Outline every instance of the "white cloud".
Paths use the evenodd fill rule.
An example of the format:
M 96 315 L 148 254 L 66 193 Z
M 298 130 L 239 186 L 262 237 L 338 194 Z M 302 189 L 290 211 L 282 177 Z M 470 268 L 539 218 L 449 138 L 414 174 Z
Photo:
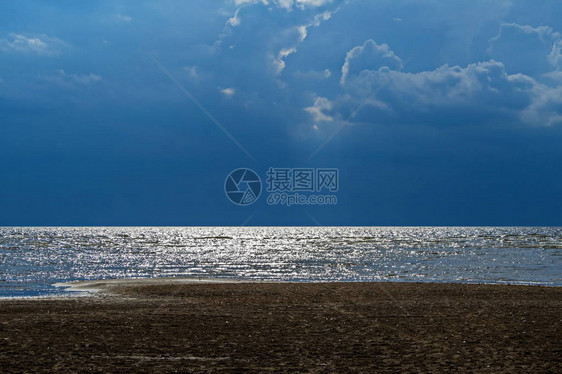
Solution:
M 269 0 L 234 0 L 234 4 L 238 6 L 243 5 L 261 3 L 267 5 L 271 4 L 288 10 L 292 10 L 293 8 L 297 8 L 301 9 L 319 7 L 323 6 L 332 2 L 334 0 Z
M 511 23 L 501 25 L 499 33 L 494 37 L 490 39 L 488 51 L 491 57 L 495 59 L 503 62 L 510 73 L 523 73 L 529 75 L 534 76 L 558 69 L 562 69 L 562 59 L 561 55 L 562 41 L 562 37 L 560 33 L 553 31 L 550 27 L 542 26 L 534 28 L 530 26 Z
M 361 89 L 368 88 L 373 92 L 382 87 L 381 97 L 390 100 L 404 108 L 419 109 L 429 106 L 439 106 L 462 105 L 478 102 L 483 105 L 500 105 L 504 106 L 517 105 L 517 100 L 510 103 L 507 99 L 532 88 L 535 83 L 531 78 L 523 75 L 508 75 L 502 63 L 492 61 L 467 65 L 465 68 L 445 65 L 432 71 L 426 71 L 418 73 L 407 73 L 385 69 L 374 71 L 364 71 L 350 82 L 350 86 L 356 85 Z
M 538 84 L 534 88 L 533 93 L 534 95 L 532 103 L 521 112 L 521 117 L 526 123 L 538 126 L 545 126 L 562 125 L 562 86 L 552 87 Z
M 235 90 L 234 88 L 227 88 L 220 90 L 220 92 L 227 97 L 230 97 L 234 95 L 236 91 Z
M 188 74 L 191 79 L 198 79 L 199 77 L 198 71 L 196 66 L 185 66 L 184 69 Z
M 441 44 L 439 52 L 439 61 L 461 63 L 466 64 L 474 61 L 472 53 L 475 43 L 482 35 L 491 25 L 495 25 L 501 20 L 510 17 L 509 13 L 515 2 L 522 3 L 521 1 L 505 0 L 461 0 L 451 1 L 428 0 L 424 1 L 411 1 L 421 7 L 417 10 L 411 8 L 411 13 L 406 11 L 406 5 L 402 14 L 408 19 L 408 27 L 412 26 L 409 22 L 415 22 L 417 32 L 424 33 L 428 30 L 435 30 L 436 27 L 442 30 L 443 41 L 436 41 Z M 424 52 L 422 47 L 417 54 Z M 428 41 L 424 43 L 432 43 Z
M 308 28 L 313 27 L 311 26 L 317 27 L 322 23 L 320 22 L 329 20 L 332 16 L 332 12 L 326 11 L 319 14 L 315 15 L 312 21 L 306 24 L 298 26 L 296 28 L 298 35 L 298 39 L 294 47 L 285 48 L 281 49 L 278 53 L 276 57 L 272 59 L 272 61 L 276 75 L 279 75 L 284 69 L 286 67 L 285 58 L 291 54 L 297 52 L 297 45 L 305 40 L 308 34 Z
M 335 43 L 328 41 L 337 33 L 345 33 L 343 17 L 350 17 L 351 12 L 342 13 L 342 19 L 337 22 L 326 21 L 335 18 L 335 12 L 357 2 L 331 2 L 328 8 L 316 8 L 329 2 L 271 1 L 237 1 L 238 9 L 231 17 L 224 38 L 224 48 L 220 50 L 222 67 L 231 72 L 250 71 L 259 79 L 236 83 L 237 90 L 277 103 L 290 96 L 295 116 L 307 115 L 322 128 L 323 122 L 376 121 L 380 119 L 389 123 L 438 123 L 444 126 L 448 123 L 503 123 L 547 125 L 558 123 L 561 111 L 557 88 L 562 83 L 558 65 L 562 58 L 561 46 L 556 42 L 558 35 L 552 29 L 514 25 L 504 25 L 498 36 L 490 41 L 491 58 L 486 56 L 487 40 L 498 31 L 490 28 L 509 8 L 508 1 L 500 0 L 491 14 L 482 14 L 482 20 L 465 35 L 460 31 L 483 13 L 481 6 L 469 13 L 469 20 L 459 13 L 448 15 L 456 5 L 428 6 L 421 14 L 392 9 L 372 19 L 385 20 L 380 27 L 387 27 L 408 21 L 408 30 L 404 29 L 413 38 L 427 26 L 430 17 L 445 35 L 431 39 L 437 44 L 428 47 L 432 53 L 417 58 L 411 67 L 416 72 L 403 72 L 405 62 L 387 44 L 367 38 L 374 32 L 383 32 L 375 27 L 372 31 L 366 26 Z M 514 68 L 518 54 L 529 60 L 542 58 L 540 74 Z M 419 46 L 406 43 L 389 31 L 385 39 L 410 55 Z M 526 49 L 517 40 L 528 36 L 539 47 L 540 54 L 533 54 L 534 49 Z M 506 48 L 511 33 L 514 37 L 514 48 Z M 228 87 L 233 82 L 223 81 L 213 87 Z M 358 44 L 345 45 L 350 40 L 361 40 Z M 236 47 L 231 51 L 226 48 L 231 45 Z M 301 5 L 310 9 L 302 12 Z M 538 65 L 534 62 L 522 67 Z M 404 17 L 403 21 L 392 16 Z M 463 27 L 455 26 L 458 21 Z
M 326 11 L 316 15 L 315 16 L 312 21 L 304 25 L 298 26 L 297 28 L 299 35 L 299 42 L 301 42 L 305 40 L 308 34 L 308 28 L 312 27 L 312 26 L 316 27 L 320 26 L 321 22 L 329 20 L 332 16 L 333 12 L 327 11 Z
M 269 1 L 265 0 L 234 0 L 234 4 L 237 6 L 249 4 L 261 3 L 267 5 Z
M 11 52 L 32 53 L 40 55 L 51 56 L 60 54 L 62 48 L 65 44 L 62 40 L 44 35 L 29 37 L 20 34 L 10 33 L 8 39 L 0 39 L 0 51 L 7 52 Z
M 134 19 L 131 16 L 119 14 L 115 16 L 118 21 L 125 22 L 130 22 Z
M 334 0 L 232 0 L 237 7 L 233 15 L 226 20 L 225 28 L 213 46 L 218 51 L 223 47 L 235 51 L 237 46 L 248 43 L 245 48 L 251 43 L 253 52 L 264 54 L 254 61 L 266 61 L 267 65 L 263 69 L 276 76 L 280 75 L 286 68 L 286 58 L 290 55 L 297 52 L 299 46 L 308 36 L 311 27 L 318 27 L 321 23 L 330 19 L 336 10 L 321 9 L 323 5 L 331 4 Z M 289 17 L 282 13 L 297 10 Z M 260 31 L 256 34 L 257 27 Z M 304 11 L 309 8 L 312 11 Z
M 504 63 L 493 60 L 470 64 L 465 67 L 444 65 L 434 70 L 411 73 L 399 71 L 402 67 L 401 59 L 397 56 L 385 45 L 380 46 L 373 41 L 369 41 L 361 46 L 355 47 L 348 53 L 342 69 L 342 77 L 341 81 L 345 94 L 341 94 L 328 105 L 321 102 L 304 109 L 317 117 L 321 115 L 333 117 L 352 119 L 361 111 L 363 120 L 376 119 L 380 116 L 397 121 L 443 121 L 452 113 L 462 121 L 486 121 L 502 118 L 509 120 L 519 119 L 523 123 L 536 126 L 550 126 L 562 123 L 562 87 L 559 80 L 562 76 L 553 71 L 547 77 L 556 84 L 551 86 L 540 83 L 532 77 L 519 73 L 513 74 L 507 73 Z
M 562 71 L 554 71 L 547 73 L 543 74 L 543 76 L 541 77 L 547 78 L 552 81 L 559 84 L 562 84 Z
M 558 70 L 562 69 L 562 40 L 560 39 L 559 38 L 558 42 L 553 44 L 553 47 L 551 52 L 548 56 L 549 61 L 554 68 Z
M 239 15 L 240 8 L 238 8 L 235 12 L 234 16 L 228 19 L 227 24 L 233 27 L 236 27 L 240 25 L 241 21 Z
M 304 72 L 300 71 L 296 71 L 294 74 L 295 77 L 300 78 L 311 79 L 320 80 L 329 78 L 333 75 L 329 69 L 325 69 L 322 71 L 313 71 L 315 70 Z
M 373 70 L 387 67 L 390 69 L 398 70 L 402 68 L 402 60 L 392 52 L 387 44 L 378 45 L 373 39 L 368 39 L 363 45 L 355 47 L 348 51 L 343 65 L 341 69 L 342 74 L 340 82 L 342 85 L 345 84 L 348 75 L 358 74 L 364 70 Z
M 295 48 L 285 48 L 278 52 L 277 56 L 273 58 L 272 62 L 275 70 L 275 72 L 278 76 L 283 71 L 286 66 L 285 59 L 287 57 L 291 54 L 295 53 L 298 50 Z
M 334 0 L 274 0 L 274 4 L 275 3 L 282 8 L 291 9 L 295 7 L 297 8 L 304 9 L 310 7 L 310 8 L 319 7 L 326 5 L 332 2 Z
M 299 42 L 301 42 L 305 40 L 308 34 L 308 30 L 306 25 L 300 25 L 302 26 L 298 26 L 297 28 L 299 35 Z
M 314 102 L 314 105 L 309 107 L 304 108 L 304 110 L 312 115 L 314 121 L 319 122 L 329 122 L 333 121 L 333 117 L 326 113 L 332 110 L 333 105 L 327 98 L 323 97 L 317 97 Z
M 70 87 L 84 86 L 99 82 L 103 79 L 101 76 L 92 73 L 86 74 L 68 74 L 62 69 L 57 69 L 53 74 L 44 76 L 43 77 L 44 80 L 50 82 L 63 86 Z
M 319 7 L 330 3 L 334 0 L 296 0 L 296 4 L 303 7 L 307 6 L 314 7 Z

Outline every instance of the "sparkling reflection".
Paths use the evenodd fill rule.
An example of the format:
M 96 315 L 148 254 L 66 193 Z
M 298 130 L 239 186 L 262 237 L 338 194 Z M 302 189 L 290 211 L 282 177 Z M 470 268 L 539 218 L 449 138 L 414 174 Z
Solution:
M 115 228 L 0 228 L 0 296 L 41 294 L 55 290 L 49 284 L 63 281 L 126 277 L 180 276 L 226 277 L 294 281 L 417 281 L 511 283 L 533 283 L 547 285 L 562 285 L 562 228 L 454 228 L 432 227 L 423 228 L 299 227 L 217 227 L 183 228 L 119 227 Z

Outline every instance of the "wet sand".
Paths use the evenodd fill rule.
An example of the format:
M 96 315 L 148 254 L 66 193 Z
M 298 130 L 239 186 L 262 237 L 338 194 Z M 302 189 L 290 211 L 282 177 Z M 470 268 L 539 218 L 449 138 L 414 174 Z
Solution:
M 393 283 L 245 283 L 195 282 L 161 280 L 136 282 L 109 282 L 80 286 L 99 289 L 95 296 L 58 299 L 0 300 L 0 372 L 342 372 L 558 372 L 562 366 L 562 288 L 527 286 Z

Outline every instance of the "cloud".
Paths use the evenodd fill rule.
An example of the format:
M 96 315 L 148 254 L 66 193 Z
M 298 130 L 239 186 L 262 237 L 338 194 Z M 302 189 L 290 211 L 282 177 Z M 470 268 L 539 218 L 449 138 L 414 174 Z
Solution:
M 322 71 L 318 71 L 314 70 L 305 72 L 297 71 L 293 74 L 295 77 L 299 78 L 319 80 L 330 78 L 332 75 L 331 71 L 329 69 L 325 69 Z
M 298 1 L 292 0 L 286 1 L 234 0 L 235 12 L 225 19 L 225 25 L 212 47 L 212 57 L 220 56 L 221 82 L 217 82 L 216 86 L 226 87 L 234 85 L 245 93 L 252 95 L 258 94 L 257 90 L 263 90 L 266 85 L 270 85 L 267 93 L 258 93 L 265 99 L 270 94 L 276 96 L 275 89 L 286 87 L 286 83 L 281 79 L 291 79 L 297 75 L 280 77 L 286 70 L 289 62 L 298 51 L 299 47 L 309 36 L 311 27 L 318 27 L 324 22 L 330 19 L 336 10 L 324 8 L 322 6 L 334 3 L 332 7 L 338 7 L 344 0 L 330 1 Z M 230 77 L 248 76 L 250 71 L 252 76 L 259 76 L 259 79 L 247 79 L 242 82 L 232 82 Z M 206 62 L 194 61 L 199 67 Z M 319 70 L 325 70 L 328 66 L 322 66 Z M 304 71 L 318 70 L 308 68 Z
M 298 26 L 297 28 L 299 35 L 299 42 L 301 42 L 305 40 L 308 34 L 308 30 L 306 25 L 300 25 L 302 26 Z
M 542 75 L 542 77 L 552 81 L 553 82 L 558 84 L 562 84 L 562 71 L 551 71 L 553 72 L 546 73 Z
M 261 3 L 267 5 L 269 1 L 265 0 L 234 0 L 234 4 L 237 6 L 249 4 Z
M 286 66 L 285 59 L 289 55 L 297 52 L 297 45 L 301 43 L 305 40 L 308 35 L 308 28 L 313 27 L 318 27 L 321 23 L 321 22 L 329 20 L 332 16 L 332 12 L 326 11 L 319 14 L 315 15 L 311 21 L 306 23 L 307 24 L 297 26 L 296 29 L 298 36 L 297 40 L 292 47 L 284 48 L 279 51 L 275 59 L 274 57 L 272 61 L 276 75 L 280 75 Z
M 62 48 L 65 44 L 62 40 L 44 35 L 40 35 L 32 37 L 28 37 L 20 34 L 10 33 L 8 39 L 0 39 L 0 51 L 7 52 L 32 53 L 47 56 L 51 56 L 60 54 Z
M 312 115 L 314 121 L 319 122 L 329 122 L 333 121 L 333 117 L 325 113 L 333 109 L 333 105 L 327 98 L 323 97 L 316 97 L 314 103 L 314 105 L 309 107 L 304 108 L 304 110 Z
M 428 0 L 426 1 L 410 1 L 398 2 L 406 5 L 401 7 L 399 15 L 408 20 L 399 27 L 412 25 L 412 38 L 425 40 L 418 47 L 414 41 L 411 50 L 418 60 L 423 53 L 429 58 L 433 52 L 439 59 L 440 63 L 468 64 L 475 61 L 474 47 L 480 43 L 479 39 L 483 38 L 482 43 L 486 43 L 490 36 L 489 30 L 496 26 L 500 20 L 509 18 L 513 5 L 521 0 L 462 0 L 450 1 Z M 436 29 L 441 34 L 438 38 L 424 39 L 423 34 L 431 35 Z M 392 45 L 394 41 L 389 40 L 386 42 Z M 414 33 L 421 35 L 419 39 Z M 410 10 L 406 9 L 409 4 Z M 486 37 L 482 37 L 484 32 Z M 479 55 L 478 60 L 482 59 Z
M 562 86 L 554 87 L 539 84 L 534 87 L 534 97 L 530 105 L 522 111 L 521 116 L 522 120 L 526 123 L 538 126 L 547 126 L 562 125 Z
M 238 6 L 233 16 L 226 21 L 225 29 L 215 44 L 219 49 L 223 44 L 224 39 L 236 39 L 237 34 L 235 30 L 243 24 L 242 10 L 244 6 L 244 19 L 248 18 L 250 23 L 244 30 L 238 33 L 242 34 L 248 29 L 257 27 L 256 16 L 259 12 L 253 8 L 261 8 L 267 11 L 267 15 L 259 19 L 260 34 L 262 38 L 266 36 L 270 28 L 278 28 L 271 35 L 271 48 L 266 54 L 270 67 L 275 76 L 281 75 L 286 66 L 285 58 L 297 51 L 297 47 L 307 38 L 310 27 L 318 27 L 321 23 L 330 19 L 337 10 L 322 10 L 314 15 L 315 9 L 334 2 L 330 0 L 275 0 L 271 1 L 263 0 L 235 0 L 234 4 Z M 279 17 L 279 13 L 276 9 L 292 11 L 294 9 L 303 10 L 312 9 L 312 12 L 300 12 L 291 18 Z M 254 46 L 264 42 L 264 40 L 255 40 L 255 33 L 252 32 Z M 226 44 L 231 49 L 235 48 L 237 43 Z M 269 7 L 249 7 L 252 5 L 265 5 Z M 288 25 L 279 22 L 279 20 L 287 21 Z M 262 22 L 269 18 L 272 22 Z
M 318 7 L 323 6 L 332 2 L 334 0 L 296 0 L 296 5 L 300 7 Z
M 553 31 L 550 27 L 544 26 L 534 28 L 530 26 L 511 23 L 506 23 L 501 25 L 499 32 L 496 36 L 490 39 L 488 52 L 492 58 L 503 62 L 510 73 L 522 73 L 527 75 L 534 76 L 548 72 L 553 70 L 562 68 L 562 58 L 560 53 L 562 46 L 562 39 L 560 33 Z
M 184 69 L 188 74 L 188 76 L 192 79 L 198 79 L 199 77 L 197 66 L 185 66 Z
M 134 19 L 131 16 L 119 14 L 115 16 L 118 21 L 125 22 L 130 22 Z
M 235 93 L 236 92 L 234 88 L 227 88 L 220 90 L 220 91 L 224 96 L 229 97 L 233 96 Z
M 299 41 L 301 42 L 305 40 L 308 35 L 308 28 L 313 27 L 311 26 L 318 27 L 323 21 L 327 21 L 331 19 L 333 12 L 329 11 L 326 11 L 319 14 L 315 15 L 311 22 L 309 22 L 306 24 L 298 26 L 297 28 L 299 35 Z
M 521 73 L 511 74 L 506 71 L 506 66 L 501 62 L 493 60 L 469 64 L 465 67 L 444 65 L 433 70 L 412 73 L 402 71 L 402 60 L 385 44 L 380 45 L 371 39 L 353 48 L 346 54 L 340 82 L 341 91 L 331 100 L 320 92 L 312 105 L 304 108 L 315 122 L 339 119 L 343 121 L 402 123 L 436 125 L 458 123 L 470 124 L 508 122 L 522 123 L 534 126 L 550 126 L 562 123 L 562 87 L 557 79 L 562 79 L 558 74 L 551 74 L 554 85 L 542 84 L 532 77 Z
M 343 85 L 349 75 L 355 75 L 364 70 L 372 70 L 379 69 L 384 67 L 395 70 L 401 69 L 403 65 L 402 60 L 391 51 L 388 45 L 384 44 L 379 45 L 371 39 L 368 39 L 363 45 L 355 47 L 348 52 L 346 56 L 345 61 L 341 69 L 342 74 L 340 82 Z
M 239 15 L 240 8 L 238 8 L 235 12 L 234 16 L 228 19 L 227 24 L 232 27 L 236 27 L 240 25 L 241 21 Z
M 58 69 L 52 74 L 43 76 L 43 80 L 50 82 L 63 86 L 70 87 L 85 86 L 96 83 L 102 81 L 102 77 L 98 75 L 92 73 L 86 74 L 68 74 L 62 69 Z
M 238 6 L 243 5 L 261 3 L 267 5 L 271 4 L 284 9 L 291 10 L 295 8 L 302 9 L 320 7 L 328 4 L 333 2 L 333 0 L 270 0 L 272 1 L 264 0 L 234 0 L 234 4 Z
M 460 106 L 473 105 L 512 107 L 517 107 L 526 102 L 527 92 L 534 86 L 535 82 L 532 78 L 520 74 L 514 75 L 508 75 L 503 64 L 495 61 L 471 64 L 466 67 L 451 66 L 445 65 L 434 70 L 415 73 L 406 73 L 382 68 L 376 71 L 364 70 L 347 85 L 350 92 L 354 90 L 363 93 L 373 94 L 379 92 L 377 96 L 382 100 L 392 103 L 394 108 L 404 110 L 423 110 L 429 107 Z
M 561 112 L 558 87 L 562 84 L 562 75 L 558 74 L 561 57 L 558 34 L 552 28 L 502 24 L 499 20 L 508 19 L 509 1 L 499 0 L 489 12 L 483 12 L 487 3 L 462 1 L 462 9 L 472 8 L 465 18 L 465 12 L 455 11 L 456 5 L 429 0 L 414 11 L 401 2 L 318 2 L 238 0 L 229 13 L 221 13 L 224 30 L 209 56 L 196 55 L 187 63 L 206 68 L 205 77 L 213 94 L 221 86 L 221 94 L 231 98 L 248 110 L 266 111 L 273 117 L 282 112 L 284 119 L 295 123 L 321 124 L 353 123 L 422 124 L 431 126 L 503 124 L 545 126 L 558 124 Z M 236 93 L 223 92 L 223 87 L 236 87 Z M 357 28 L 349 29 L 349 24 L 358 17 Z M 186 71 L 194 78 L 198 72 L 194 68 Z M 412 57 L 411 62 L 405 70 L 405 57 Z M 529 49 L 521 40 L 530 39 Z
M 272 58 L 272 63 L 274 67 L 275 71 L 276 76 L 277 75 L 281 74 L 285 67 L 286 67 L 285 58 L 294 53 L 298 50 L 297 49 L 293 47 L 294 48 L 286 48 L 282 49 L 278 52 L 277 56 Z

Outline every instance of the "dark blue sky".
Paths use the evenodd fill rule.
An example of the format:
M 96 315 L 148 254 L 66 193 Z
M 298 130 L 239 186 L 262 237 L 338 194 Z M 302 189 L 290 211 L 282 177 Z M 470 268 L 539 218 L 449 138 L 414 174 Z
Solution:
M 0 7 L 0 225 L 406 225 L 562 225 L 562 19 L 561 1 L 370 1 L 304 0 L 144 1 L 53 1 L 1 1 Z M 340 169 L 337 206 L 268 206 L 264 193 L 256 203 L 243 207 L 232 204 L 224 193 L 224 180 L 233 168 L 250 167 L 265 180 L 268 167 Z M 201 103 L 253 158 L 248 157 L 162 70 L 151 55 Z

